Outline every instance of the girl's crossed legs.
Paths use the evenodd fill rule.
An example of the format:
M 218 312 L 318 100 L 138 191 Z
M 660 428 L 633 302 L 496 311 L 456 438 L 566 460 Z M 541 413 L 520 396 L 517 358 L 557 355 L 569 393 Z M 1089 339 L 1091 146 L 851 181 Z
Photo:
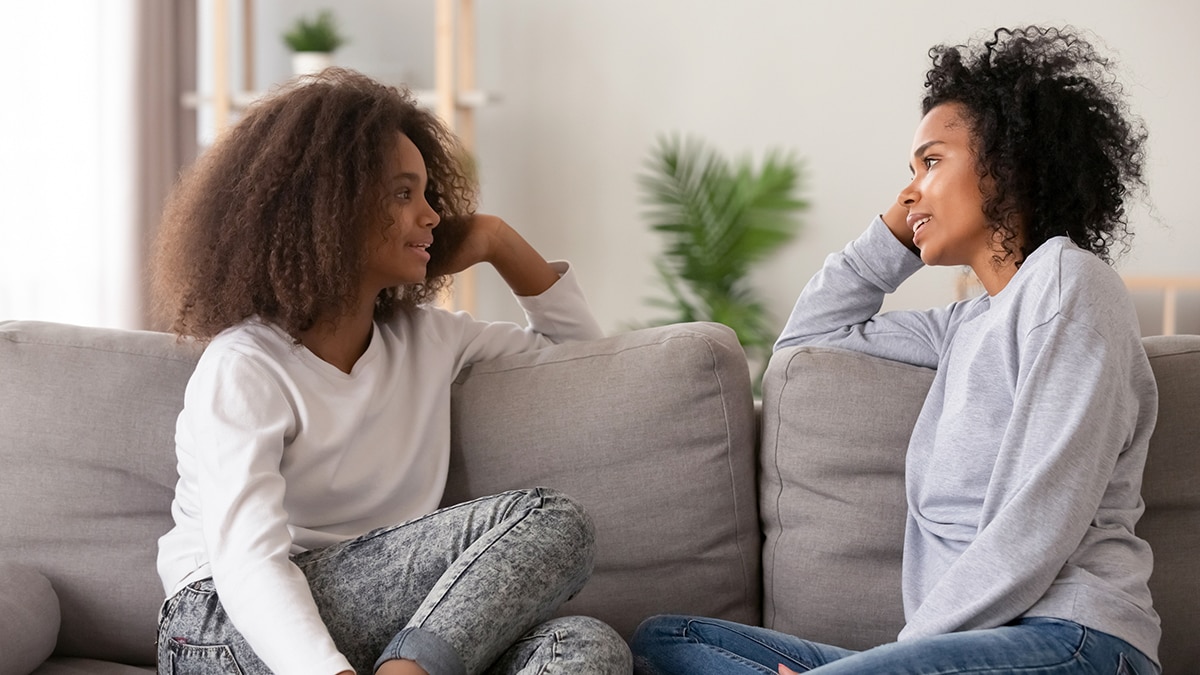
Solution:
M 371 673 L 378 659 L 403 658 L 415 660 L 433 675 L 491 672 L 498 673 L 629 673 L 629 650 L 616 632 L 600 621 L 586 617 L 549 618 L 555 610 L 581 588 L 591 573 L 594 535 L 590 519 L 576 503 L 554 490 L 539 488 L 504 493 L 452 506 L 401 525 L 377 530 L 355 539 L 293 556 L 307 578 L 319 611 L 333 639 L 360 674 Z M 168 667 L 187 653 L 222 645 L 245 673 L 269 673 L 225 616 L 209 579 L 186 588 L 165 604 L 159 642 L 159 673 L 175 672 Z M 186 636 L 185 643 L 168 636 Z

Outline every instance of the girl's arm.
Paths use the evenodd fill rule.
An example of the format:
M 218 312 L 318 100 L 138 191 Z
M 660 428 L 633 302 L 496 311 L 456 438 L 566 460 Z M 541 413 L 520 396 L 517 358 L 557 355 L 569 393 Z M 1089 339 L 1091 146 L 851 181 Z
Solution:
M 478 214 L 462 221 L 445 223 L 435 228 L 435 244 L 440 236 L 443 248 L 430 265 L 430 275 L 455 273 L 478 263 L 490 263 L 510 287 L 527 316 L 527 328 L 508 322 L 485 322 L 472 319 L 464 313 L 451 314 L 432 312 L 429 317 L 430 338 L 442 344 L 458 344 L 459 348 L 455 371 L 470 363 L 535 349 L 562 342 L 598 339 L 603 335 L 569 266 L 562 262 L 549 263 L 531 245 L 503 220 L 494 216 Z
M 285 394 L 263 367 L 240 355 L 225 353 L 219 358 L 202 359 L 188 385 L 181 422 L 181 436 L 188 472 L 194 476 L 204 542 L 216 590 L 229 617 L 264 663 L 275 672 L 327 674 L 351 668 L 334 644 L 320 616 L 303 572 L 290 560 L 292 540 L 284 507 L 284 480 L 280 470 L 286 436 L 294 432 L 294 414 Z
M 435 229 L 435 244 L 442 245 L 430 254 L 438 256 L 430 266 L 430 275 L 454 274 L 480 263 L 488 263 L 494 267 L 517 296 L 536 296 L 544 292 L 557 282 L 559 274 L 518 232 L 496 215 L 475 214 L 466 219 L 448 221 Z

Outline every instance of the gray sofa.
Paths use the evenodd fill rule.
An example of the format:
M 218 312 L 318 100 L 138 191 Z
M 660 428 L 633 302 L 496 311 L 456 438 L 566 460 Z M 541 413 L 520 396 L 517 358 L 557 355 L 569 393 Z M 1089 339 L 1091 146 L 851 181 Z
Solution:
M 902 453 L 932 371 L 830 349 L 793 348 L 774 355 L 764 385 L 761 415 L 756 417 L 745 356 L 728 328 L 712 324 L 682 324 L 649 329 L 474 365 L 454 386 L 452 474 L 446 497 L 448 503 L 517 486 L 552 485 L 573 495 L 589 509 L 597 523 L 597 562 L 591 582 L 563 611 L 598 616 L 627 636 L 646 615 L 663 612 L 697 613 L 750 622 L 857 648 L 892 640 L 902 621 L 898 583 L 903 510 Z M 0 322 L 0 673 L 140 673 L 153 669 L 156 612 L 162 598 L 154 566 L 156 539 L 170 527 L 169 506 L 174 485 L 173 424 L 198 349 L 162 334 L 29 322 Z M 1164 624 L 1162 655 L 1167 673 L 1200 673 L 1200 565 L 1200 453 L 1200 336 L 1146 339 L 1163 399 L 1143 488 L 1148 510 L 1139 529 L 1157 552 L 1153 589 Z

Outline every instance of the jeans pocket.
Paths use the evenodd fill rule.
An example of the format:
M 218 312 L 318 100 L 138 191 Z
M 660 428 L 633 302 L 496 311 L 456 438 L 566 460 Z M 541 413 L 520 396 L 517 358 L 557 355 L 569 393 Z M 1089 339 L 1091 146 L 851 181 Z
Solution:
M 173 675 L 243 675 L 243 671 L 237 663 L 232 651 L 227 645 L 195 645 L 172 640 L 168 647 L 169 666 L 167 672 Z

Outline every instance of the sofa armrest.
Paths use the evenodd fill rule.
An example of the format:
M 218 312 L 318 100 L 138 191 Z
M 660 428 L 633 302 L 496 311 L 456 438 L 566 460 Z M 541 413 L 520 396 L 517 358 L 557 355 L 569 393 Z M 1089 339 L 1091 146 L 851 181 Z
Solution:
M 60 610 L 57 596 L 48 579 L 35 569 L 14 563 L 0 561 L 0 655 L 0 675 L 28 675 L 49 658 L 55 647 L 60 623 Z
M 452 406 L 452 454 L 446 504 L 514 488 L 545 486 L 558 489 L 582 503 L 597 525 L 595 569 L 586 587 L 561 611 L 600 617 L 627 637 L 644 617 L 663 612 L 701 614 L 756 624 L 760 618 L 760 533 L 754 482 L 755 422 L 747 359 L 732 330 L 719 324 L 689 323 L 633 331 L 595 341 L 565 344 L 475 365 L 455 383 Z

